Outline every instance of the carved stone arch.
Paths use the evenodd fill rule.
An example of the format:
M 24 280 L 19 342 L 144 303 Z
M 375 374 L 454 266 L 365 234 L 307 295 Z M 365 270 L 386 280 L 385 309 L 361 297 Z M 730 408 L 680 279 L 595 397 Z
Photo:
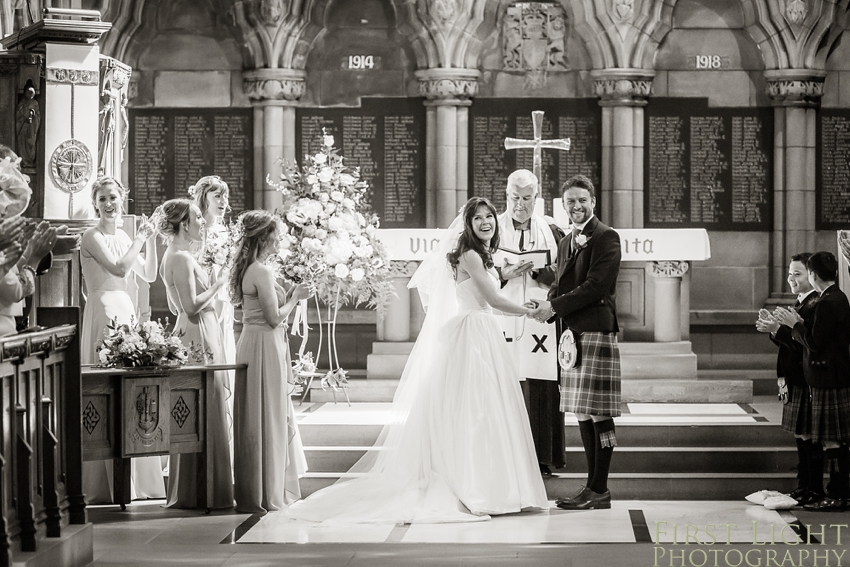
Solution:
M 418 68 L 428 68 L 430 62 L 439 60 L 439 49 L 426 26 L 419 20 L 417 0 L 387 0 L 387 5 L 392 8 L 396 28 L 401 37 L 410 45 Z M 305 0 L 305 4 L 309 3 L 309 9 L 304 10 L 305 18 L 302 26 L 293 33 L 293 39 L 288 43 L 291 51 L 283 53 L 281 58 L 282 66 L 290 65 L 294 68 L 303 69 L 308 55 L 314 46 L 327 32 L 326 17 L 329 12 L 340 0 Z
M 559 0 L 572 19 L 576 33 L 583 40 L 595 69 L 624 68 L 652 69 L 658 47 L 672 27 L 673 10 L 676 2 L 668 0 L 583 0 L 573 1 Z
M 120 0 L 101 0 L 101 11 L 103 19 L 112 23 L 112 28 L 103 38 L 101 44 L 101 52 L 128 64 L 134 67 L 140 53 L 157 33 L 155 24 L 157 11 L 163 5 L 171 4 L 172 0 L 139 0 L 132 2 Z M 226 27 L 241 50 L 240 54 L 244 65 L 250 68 L 253 63 L 254 55 L 250 50 L 250 44 L 243 36 L 242 31 L 229 16 L 226 20 Z M 218 14 L 228 14 L 233 6 L 233 0 L 192 0 L 210 6 Z
M 746 29 L 756 42 L 763 56 L 766 69 L 804 69 L 821 70 L 825 68 L 826 59 L 842 34 L 850 25 L 850 0 L 808 0 L 804 1 L 778 0 L 740 0 L 744 15 Z

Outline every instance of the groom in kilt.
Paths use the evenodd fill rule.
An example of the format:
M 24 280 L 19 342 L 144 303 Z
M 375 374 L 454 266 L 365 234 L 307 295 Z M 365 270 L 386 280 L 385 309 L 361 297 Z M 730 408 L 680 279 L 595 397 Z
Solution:
M 613 449 L 616 444 L 614 418 L 620 415 L 621 389 L 621 374 L 617 335 L 619 330 L 616 313 L 615 292 L 621 257 L 620 237 L 614 230 L 600 222 L 594 215 L 596 199 L 593 183 L 584 175 L 576 175 L 565 182 L 561 189 L 563 205 L 573 224 L 573 231 L 559 242 L 557 264 L 557 283 L 550 290 L 549 301 L 541 302 L 531 316 L 539 320 L 557 320 L 559 336 L 569 328 L 576 338 L 577 356 L 573 369 L 559 368 L 561 384 L 560 410 L 576 414 L 588 469 L 587 484 L 573 498 L 556 500 L 558 508 L 570 510 L 602 509 L 611 507 L 611 497 L 607 484 Z

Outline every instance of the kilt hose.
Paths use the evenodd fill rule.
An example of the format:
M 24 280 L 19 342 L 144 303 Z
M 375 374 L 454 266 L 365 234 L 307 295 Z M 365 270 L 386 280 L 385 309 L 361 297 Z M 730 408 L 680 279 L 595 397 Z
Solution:
M 581 354 L 577 366 L 568 370 L 559 368 L 561 383 L 560 410 L 564 412 L 594 415 L 598 416 L 617 417 L 621 415 L 621 373 L 620 358 L 616 332 L 582 332 L 578 340 Z

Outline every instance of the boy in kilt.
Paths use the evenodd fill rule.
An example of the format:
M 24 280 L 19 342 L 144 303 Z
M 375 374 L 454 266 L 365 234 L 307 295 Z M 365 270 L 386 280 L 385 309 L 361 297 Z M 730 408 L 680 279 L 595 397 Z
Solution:
M 548 301 L 539 302 L 530 316 L 542 321 L 557 320 L 559 336 L 569 327 L 577 339 L 578 360 L 572 369 L 559 368 L 561 384 L 560 410 L 576 414 L 588 468 L 587 484 L 572 498 L 555 500 L 559 508 L 570 510 L 602 509 L 611 507 L 611 496 L 607 486 L 609 469 L 616 440 L 613 418 L 620 415 L 621 389 L 620 359 L 616 335 L 619 330 L 616 313 L 615 292 L 621 257 L 620 237 L 614 230 L 600 222 L 593 213 L 596 203 L 594 186 L 586 176 L 576 175 L 565 182 L 561 189 L 563 204 L 573 224 L 573 231 L 558 243 L 557 280 L 549 292 Z
M 803 362 L 804 346 L 793 339 L 791 328 L 781 324 L 770 314 L 762 310 L 756 323 L 757 331 L 770 334 L 771 341 L 779 347 L 777 362 L 777 377 L 780 399 L 784 402 L 781 423 L 782 428 L 795 436 L 798 456 L 797 474 L 798 486 L 790 494 L 801 506 L 823 500 L 823 449 L 821 443 L 812 443 L 810 391 L 805 378 Z M 815 300 L 819 295 L 809 282 L 806 265 L 811 253 L 801 253 L 792 256 L 789 266 L 787 281 L 796 298 L 794 308 L 803 320 L 810 320 L 815 306 Z
M 831 252 L 816 252 L 807 261 L 808 278 L 819 295 L 810 317 L 805 319 L 791 309 L 778 308 L 773 315 L 778 322 L 791 328 L 793 339 L 804 346 L 804 374 L 810 389 L 812 442 L 823 446 L 829 465 L 830 478 L 824 499 L 807 505 L 806 509 L 820 511 L 840 511 L 845 509 L 850 498 L 850 381 L 850 303 L 837 284 L 838 262 Z

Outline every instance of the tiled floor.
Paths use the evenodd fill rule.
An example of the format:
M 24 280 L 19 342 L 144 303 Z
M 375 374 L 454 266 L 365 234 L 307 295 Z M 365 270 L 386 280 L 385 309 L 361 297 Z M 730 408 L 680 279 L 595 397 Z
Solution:
M 556 509 L 495 517 L 488 521 L 457 525 L 321 525 L 291 520 L 274 513 L 262 517 L 233 513 L 210 513 L 162 509 L 162 501 L 136 502 L 124 512 L 111 506 L 89 508 L 95 536 L 95 566 L 248 566 L 281 565 L 344 567 L 493 566 L 583 566 L 664 567 L 748 565 L 753 567 L 850 565 L 850 513 L 816 514 L 803 511 L 777 512 L 741 501 L 623 501 L 615 499 L 612 510 L 569 512 Z M 762 399 L 748 407 L 735 404 L 693 405 L 630 404 L 623 418 L 634 422 L 735 423 L 749 419 L 778 421 L 780 408 L 774 400 Z M 301 422 L 375 426 L 386 422 L 387 404 L 303 405 Z

